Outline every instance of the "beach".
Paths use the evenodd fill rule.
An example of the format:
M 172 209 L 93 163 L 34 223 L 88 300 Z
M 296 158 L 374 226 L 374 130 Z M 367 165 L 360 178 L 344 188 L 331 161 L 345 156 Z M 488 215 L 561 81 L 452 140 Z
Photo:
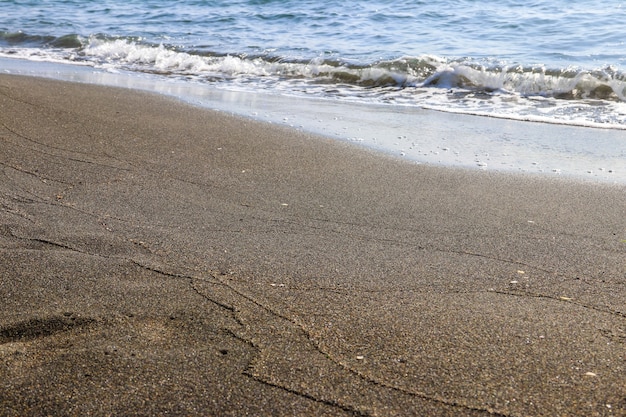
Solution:
M 626 186 L 594 184 L 546 175 L 526 175 L 419 165 L 316 135 L 188 105 L 170 98 L 139 91 L 2 74 L 0 86 L 0 415 L 176 415 L 543 416 L 626 416 Z

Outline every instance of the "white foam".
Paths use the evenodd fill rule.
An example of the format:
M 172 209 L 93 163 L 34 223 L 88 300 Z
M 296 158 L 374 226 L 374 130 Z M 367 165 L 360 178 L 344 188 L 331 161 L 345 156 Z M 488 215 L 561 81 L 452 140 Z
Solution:
M 38 61 L 73 63 L 114 71 L 126 70 L 215 83 L 220 87 L 252 92 L 263 90 L 277 91 L 283 94 L 314 96 L 321 98 L 338 98 L 346 101 L 381 104 L 388 103 L 457 113 L 582 126 L 626 129 L 626 77 L 614 68 L 592 71 L 583 71 L 573 68 L 564 69 L 560 72 L 550 71 L 541 66 L 529 68 L 498 66 L 492 63 L 488 66 L 480 66 L 472 62 L 450 60 L 434 56 L 406 57 L 393 61 L 374 63 L 365 67 L 328 62 L 320 57 L 307 62 L 288 62 L 260 57 L 253 58 L 236 56 L 203 56 L 175 50 L 170 47 L 143 44 L 140 40 L 119 39 L 111 40 L 93 36 L 82 41 L 84 47 L 77 49 L 54 49 L 18 48 L 0 49 L 0 55 Z M 561 99 L 557 97 L 570 95 L 571 99 Z

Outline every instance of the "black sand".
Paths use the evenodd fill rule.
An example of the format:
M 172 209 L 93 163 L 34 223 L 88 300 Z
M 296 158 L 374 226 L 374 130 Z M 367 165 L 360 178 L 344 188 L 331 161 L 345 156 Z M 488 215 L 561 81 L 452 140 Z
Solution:
M 504 415 L 509 416 L 626 415 L 626 188 L 412 165 L 332 141 L 184 105 L 168 99 L 132 91 L 0 75 L 0 415 L 379 415 Z

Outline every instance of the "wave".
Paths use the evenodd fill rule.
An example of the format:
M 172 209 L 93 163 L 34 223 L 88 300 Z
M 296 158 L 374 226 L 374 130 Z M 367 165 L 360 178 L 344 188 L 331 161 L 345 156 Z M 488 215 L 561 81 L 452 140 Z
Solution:
M 336 84 L 368 88 L 402 88 L 433 87 L 447 89 L 461 89 L 474 92 L 494 93 L 498 91 L 515 93 L 525 96 L 537 96 L 571 100 L 584 99 L 597 99 L 626 102 L 626 74 L 613 67 L 591 70 L 572 68 L 552 69 L 541 66 L 526 67 L 476 63 L 469 59 L 448 59 L 436 56 L 404 57 L 393 60 L 359 64 L 316 58 L 307 61 L 286 59 L 270 55 L 252 56 L 241 54 L 223 54 L 201 51 L 185 51 L 164 44 L 156 45 L 143 43 L 141 38 L 110 37 L 102 35 L 93 35 L 86 38 L 73 34 L 57 37 L 0 32 L 0 53 L 7 55 L 45 55 L 47 49 L 51 58 L 89 64 L 96 67 L 113 68 L 169 75 L 191 76 L 211 81 L 265 77 L 280 80 L 306 80 L 313 84 Z
M 307 60 L 299 60 L 268 54 L 255 55 L 218 53 L 204 50 L 183 49 L 174 45 L 146 43 L 140 38 L 93 35 L 85 38 L 75 34 L 56 37 L 0 32 L 0 55 L 86 65 L 113 71 L 121 70 L 155 74 L 226 85 L 233 88 L 271 89 L 289 93 L 305 93 L 319 96 L 419 106 L 442 110 L 531 119 L 575 120 L 575 124 L 617 125 L 626 129 L 626 100 L 626 74 L 613 67 L 596 69 L 564 68 L 547 68 L 543 66 L 506 65 L 496 61 L 479 61 L 468 58 L 456 59 L 428 55 L 362 63 L 317 57 Z

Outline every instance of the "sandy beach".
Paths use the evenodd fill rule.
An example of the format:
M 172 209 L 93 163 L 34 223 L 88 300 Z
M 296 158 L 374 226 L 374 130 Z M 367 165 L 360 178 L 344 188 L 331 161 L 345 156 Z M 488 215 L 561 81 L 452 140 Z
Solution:
M 544 176 L 502 174 L 411 164 L 333 140 L 183 104 L 169 98 L 128 90 L 0 74 L 0 416 L 170 415 L 435 416 L 626 416 L 626 186 L 582 183 Z

